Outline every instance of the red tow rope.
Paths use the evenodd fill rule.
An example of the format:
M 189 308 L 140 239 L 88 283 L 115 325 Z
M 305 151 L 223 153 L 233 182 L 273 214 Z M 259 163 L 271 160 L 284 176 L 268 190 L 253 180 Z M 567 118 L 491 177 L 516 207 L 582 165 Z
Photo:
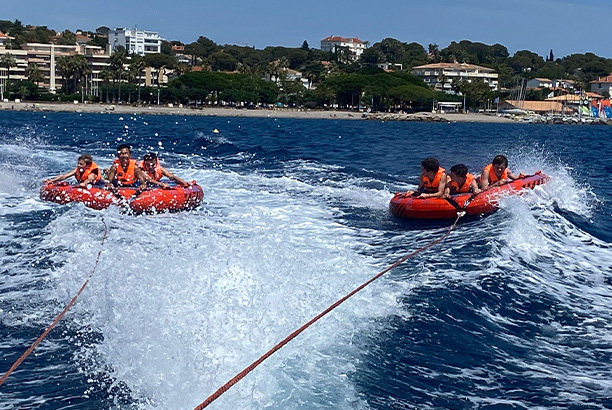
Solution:
M 453 224 L 444 235 L 430 243 L 404 256 L 394 263 L 379 273 L 330 306 L 301 327 L 292 333 L 247 367 L 230 380 L 211 395 L 203 402 L 193 410 L 201 410 L 205 408 L 237 383 L 269 357 L 296 337 L 313 324 L 333 310 L 348 299 L 391 270 L 407 260 L 445 240 L 453 229 L 455 228 L 460 218 L 465 215 L 465 212 L 458 212 L 457 218 Z
M 103 218 L 102 221 L 105 228 L 99 251 L 97 255 L 93 269 L 77 293 L 65 308 L 38 338 L 22 355 L 0 379 L 0 387 L 13 371 L 17 369 L 20 364 L 25 360 L 47 335 L 57 324 L 75 303 L 80 294 L 82 293 L 92 277 L 95 271 L 99 261 L 103 246 L 107 236 L 108 228 Z

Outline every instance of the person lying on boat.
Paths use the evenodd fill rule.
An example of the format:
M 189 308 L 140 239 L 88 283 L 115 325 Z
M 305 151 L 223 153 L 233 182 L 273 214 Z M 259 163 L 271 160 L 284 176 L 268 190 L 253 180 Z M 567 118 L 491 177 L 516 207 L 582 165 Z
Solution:
M 508 183 L 511 180 L 516 180 L 525 176 L 521 173 L 518 175 L 513 174 L 508 167 L 508 159 L 503 155 L 496 155 L 491 164 L 487 165 L 483 170 L 481 174 L 480 183 L 481 188 L 483 191 L 490 188 Z
M 144 173 L 137 165 L 136 160 L 131 159 L 131 147 L 127 144 L 120 144 L 117 148 L 117 158 L 108 171 L 107 178 L 108 178 L 107 189 L 113 190 L 117 187 L 130 186 L 145 186 L 145 178 Z
M 48 184 L 64 180 L 74 176 L 78 183 L 78 187 L 86 188 L 100 181 L 101 179 L 101 172 L 97 164 L 93 160 L 92 155 L 84 154 L 78 157 L 77 167 L 71 171 L 53 178 L 44 180 L 44 183 Z
M 463 193 L 468 193 L 477 194 L 481 192 L 478 186 L 476 177 L 468 172 L 468 168 L 463 164 L 456 164 L 451 167 L 450 174 L 447 178 L 447 182 L 444 196 L 448 198 L 451 195 Z
M 177 182 L 177 184 L 184 186 L 190 186 L 189 183 L 176 176 L 165 168 L 160 165 L 159 160 L 156 154 L 152 152 L 148 152 L 143 158 L 143 160 L 138 165 L 143 172 L 146 183 L 159 186 L 166 189 L 170 187 L 167 183 L 161 182 L 162 177 L 166 177 Z
M 405 197 L 411 196 L 421 198 L 440 198 L 444 196 L 447 180 L 447 175 L 445 169 L 439 166 L 439 161 L 435 158 L 426 158 L 421 163 L 421 174 L 419 184 L 417 191 L 410 191 L 406 192 Z

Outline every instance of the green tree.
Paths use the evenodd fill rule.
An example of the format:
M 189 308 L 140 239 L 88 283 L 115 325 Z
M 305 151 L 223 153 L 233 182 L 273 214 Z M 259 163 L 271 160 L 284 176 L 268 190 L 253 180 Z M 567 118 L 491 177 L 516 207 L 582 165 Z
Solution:
M 487 83 L 481 80 L 473 80 L 470 82 L 466 81 L 462 81 L 459 86 L 461 92 L 466 98 L 466 102 L 468 106 L 474 108 L 484 103 L 489 99 L 493 98 L 495 94 Z
M 110 83 L 111 79 L 113 79 L 114 75 L 110 67 L 106 66 L 100 70 L 100 76 L 103 80 L 104 84 L 104 88 L 106 92 L 106 100 L 105 98 L 106 103 L 110 103 L 110 93 L 109 95 Z M 113 91 L 114 93 L 114 88 Z
M 365 64 L 372 65 L 376 65 L 384 61 L 384 57 L 382 53 L 379 48 L 370 47 L 363 52 L 360 57 L 360 61 Z
M 544 66 L 545 62 L 543 58 L 537 54 L 527 50 L 519 50 L 511 57 L 506 60 L 506 64 L 512 68 L 516 74 L 535 72 L 543 66 Z
M 64 30 L 66 31 L 63 31 L 61 37 L 57 40 L 57 44 L 62 45 L 75 45 L 76 43 L 76 34 L 75 34 L 68 30 Z
M 70 78 L 74 75 L 74 67 L 71 61 L 70 56 L 59 56 L 56 61 L 56 67 L 62 76 L 64 83 L 63 89 L 64 93 L 69 94 L 69 82 Z
M 313 84 L 317 84 L 321 79 L 324 68 L 322 63 L 317 61 L 313 61 L 305 64 L 302 71 L 303 76 L 308 79 L 308 89 L 312 88 Z
M 40 82 L 44 80 L 44 75 L 37 64 L 33 62 L 30 62 L 26 70 L 26 74 L 28 77 L 29 81 L 36 84 L 38 86 Z
M 441 61 L 441 55 L 438 44 L 434 43 L 435 44 L 429 44 L 428 47 L 428 55 L 432 62 L 436 63 Z
M 121 84 L 122 80 L 125 70 L 124 66 L 127 60 L 127 54 L 124 47 L 118 47 L 111 55 L 109 60 L 110 70 L 113 76 L 113 100 L 115 100 L 115 86 L 118 82 L 118 95 L 116 99 L 117 102 L 121 101 Z
M 208 38 L 203 36 L 200 36 L 197 41 L 197 43 L 201 45 L 204 49 L 204 52 L 203 57 L 207 57 L 213 53 L 219 50 L 220 48 L 218 45 Z
M 138 102 L 141 102 L 141 92 L 142 76 L 142 72 L 146 69 L 147 65 L 145 59 L 139 56 L 133 56 L 129 66 L 129 70 L 134 74 L 135 72 L 138 83 L 138 96 L 137 98 Z
M 77 55 L 73 56 L 71 62 L 73 66 L 74 73 L 73 78 L 73 92 L 77 92 L 78 88 L 77 84 L 82 80 L 82 78 L 91 73 L 91 70 L 86 59 L 83 55 Z
M 169 55 L 167 56 L 173 55 L 172 44 L 171 42 L 164 40 L 161 43 L 161 54 L 162 54 Z
M 565 69 L 562 65 L 552 61 L 547 61 L 542 67 L 538 69 L 535 76 L 538 77 L 543 78 L 556 79 L 567 78 L 567 73 L 566 75 Z
M 237 66 L 238 60 L 230 54 L 226 53 L 222 51 L 218 51 L 213 53 L 209 56 L 209 60 L 213 71 L 235 71 Z
M 424 107 L 430 108 L 432 106 L 432 102 L 436 97 L 437 94 L 432 90 L 411 84 L 406 84 L 388 89 L 388 93 L 391 98 L 405 110 L 408 108 L 411 109 L 416 109 Z
M 6 79 L 7 85 L 8 86 L 10 78 L 10 69 L 16 66 L 16 59 L 14 55 L 10 53 L 5 53 L 0 59 L 0 66 L 6 68 L 7 81 Z
M 502 63 L 508 58 L 509 54 L 506 47 L 499 44 L 495 44 L 491 46 L 481 43 L 464 40 L 458 43 L 454 41 L 446 48 L 441 51 L 443 61 L 450 62 L 456 61 L 460 63 L 466 63 L 489 66 L 496 64 Z
M 390 63 L 399 63 L 403 58 L 406 51 L 405 43 L 403 43 L 398 40 L 391 38 L 385 38 L 380 43 L 379 47 L 384 56 L 386 61 Z
M 159 53 L 155 53 L 153 54 L 146 54 L 143 58 L 145 62 L 148 67 L 152 67 L 158 69 L 162 67 L 167 67 L 168 69 L 172 69 L 176 67 L 177 63 L 176 58 L 173 56 L 168 55 Z

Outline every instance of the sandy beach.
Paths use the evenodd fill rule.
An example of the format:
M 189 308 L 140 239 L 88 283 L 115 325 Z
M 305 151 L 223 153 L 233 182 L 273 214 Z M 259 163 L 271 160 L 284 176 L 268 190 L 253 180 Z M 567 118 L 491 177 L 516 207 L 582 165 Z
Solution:
M 0 110 L 47 112 L 102 113 L 150 115 L 192 115 L 230 117 L 257 117 L 280 118 L 366 120 L 364 113 L 333 110 L 310 110 L 285 108 L 271 109 L 247 109 L 216 107 L 207 107 L 196 109 L 178 106 L 151 105 L 141 106 L 107 104 L 75 103 L 23 102 L 1 102 Z M 382 117 L 388 114 L 379 114 L 371 115 L 370 119 L 385 120 L 461 122 L 515 123 L 512 119 L 477 113 L 461 114 L 441 114 L 420 113 L 405 115 L 401 118 Z

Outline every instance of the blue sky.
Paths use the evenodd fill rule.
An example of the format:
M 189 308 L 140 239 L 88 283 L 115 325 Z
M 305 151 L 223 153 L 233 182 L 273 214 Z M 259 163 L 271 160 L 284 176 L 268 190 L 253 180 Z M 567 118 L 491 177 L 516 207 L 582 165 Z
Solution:
M 0 20 L 21 20 L 24 24 L 45 25 L 58 31 L 79 29 L 92 30 L 103 25 L 110 27 L 136 27 L 156 31 L 165 39 L 193 42 L 202 34 L 218 44 L 246 44 L 260 48 L 271 46 L 299 47 L 305 39 L 311 47 L 320 48 L 320 40 L 330 35 L 359 38 L 372 44 L 389 37 L 405 42 L 416 42 L 426 47 L 433 42 L 444 48 L 452 41 L 467 40 L 489 44 L 499 43 L 507 47 L 511 55 L 517 51 L 527 49 L 546 57 L 552 48 L 556 58 L 575 53 L 592 52 L 603 57 L 612 58 L 612 47 L 609 33 L 612 22 L 612 2 L 608 0 L 591 1 L 567 0 L 448 0 L 427 1 L 395 0 L 384 2 L 357 0 L 349 2 L 314 0 L 299 2 L 275 0 L 268 1 L 150 0 L 143 2 L 108 0 L 97 2 L 66 0 L 3 0 L 0 9 Z

